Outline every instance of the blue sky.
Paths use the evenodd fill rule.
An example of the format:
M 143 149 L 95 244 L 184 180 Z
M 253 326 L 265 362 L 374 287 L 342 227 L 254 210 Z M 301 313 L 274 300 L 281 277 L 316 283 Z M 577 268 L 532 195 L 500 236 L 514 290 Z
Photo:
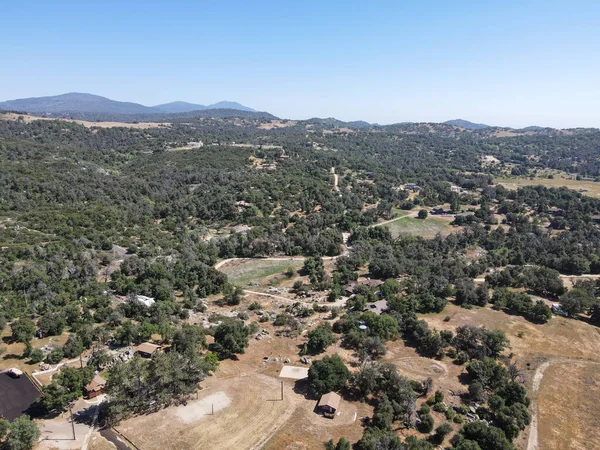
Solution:
M 384 123 L 407 121 L 441 121 L 456 118 L 507 126 L 543 125 L 561 127 L 600 126 L 600 2 L 594 1 L 381 1 L 239 1 L 217 2 L 191 1 L 114 1 L 90 2 L 30 0 L 26 2 L 3 2 L 0 45 L 0 100 L 74 92 L 89 92 L 114 99 L 150 105 L 179 100 L 206 104 L 229 99 L 287 118 L 330 117 Z

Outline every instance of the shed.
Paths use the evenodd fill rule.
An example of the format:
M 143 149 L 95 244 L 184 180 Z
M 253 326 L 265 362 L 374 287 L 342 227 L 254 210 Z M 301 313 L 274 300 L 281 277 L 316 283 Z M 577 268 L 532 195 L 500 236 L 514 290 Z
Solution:
M 149 358 L 153 356 L 153 354 L 161 348 L 159 345 L 156 345 L 149 342 L 145 342 L 134 348 L 136 353 L 143 357 Z
M 333 418 L 340 405 L 341 399 L 340 395 L 334 392 L 330 392 L 323 395 L 319 401 L 317 409 L 321 412 L 327 417 Z
M 84 388 L 86 396 L 91 399 L 103 393 L 106 385 L 106 381 L 99 375 L 96 375 L 90 383 Z

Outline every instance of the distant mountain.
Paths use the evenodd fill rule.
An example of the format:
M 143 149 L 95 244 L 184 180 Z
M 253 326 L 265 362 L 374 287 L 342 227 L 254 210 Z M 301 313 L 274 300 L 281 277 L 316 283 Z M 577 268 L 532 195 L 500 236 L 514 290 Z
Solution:
M 240 103 L 228 101 L 222 101 L 206 106 L 206 109 L 232 109 L 236 110 L 252 112 L 256 112 L 256 110 L 246 106 L 240 104 Z
M 160 111 L 136 103 L 115 101 L 107 98 L 95 95 L 83 93 L 69 93 L 61 95 L 44 97 L 29 98 L 0 102 L 0 109 L 7 110 L 13 110 L 36 113 L 57 114 L 70 112 L 91 113 L 130 114 L 148 114 L 160 112 Z
M 475 123 L 466 120 L 460 119 L 456 119 L 454 120 L 450 120 L 442 123 L 444 124 L 456 126 L 467 129 L 471 130 L 475 130 L 487 128 L 490 128 L 490 126 L 485 124 Z
M 151 107 L 131 102 L 122 102 L 95 95 L 83 93 L 68 93 L 55 96 L 27 98 L 0 102 L 0 110 L 9 110 L 43 114 L 113 114 L 122 115 L 161 114 L 186 113 L 194 111 L 215 110 L 232 110 L 248 112 L 256 112 L 255 110 L 235 102 L 223 101 L 208 106 L 179 101 Z
M 193 111 L 198 111 L 207 109 L 205 105 L 194 104 L 186 102 L 180 101 L 175 101 L 173 102 L 154 106 L 153 108 L 167 113 L 181 113 Z
M 168 113 L 182 113 L 194 111 L 200 111 L 212 109 L 231 109 L 240 111 L 255 112 L 257 111 L 236 102 L 226 101 L 222 101 L 214 104 L 208 105 L 195 104 L 181 101 L 177 101 L 169 103 L 157 105 L 152 108 Z

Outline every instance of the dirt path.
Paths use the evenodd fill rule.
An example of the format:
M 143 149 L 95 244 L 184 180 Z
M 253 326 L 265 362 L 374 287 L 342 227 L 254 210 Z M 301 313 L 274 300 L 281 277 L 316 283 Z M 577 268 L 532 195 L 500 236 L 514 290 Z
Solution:
M 399 217 L 384 221 L 369 225 L 369 227 L 377 227 L 386 225 L 403 219 L 410 218 L 414 218 L 418 216 L 418 212 L 412 212 L 404 216 L 400 217 Z
M 331 167 L 331 174 L 333 175 L 334 179 L 334 189 L 337 193 L 338 192 L 340 191 L 339 186 L 339 176 L 335 171 L 335 167 Z
M 600 365 L 600 361 L 596 361 L 564 358 L 557 358 L 546 361 L 538 367 L 533 377 L 531 395 L 533 398 L 531 405 L 532 416 L 527 445 L 527 450 L 539 450 L 538 433 L 538 406 L 537 397 L 545 371 L 552 365 L 570 363 L 579 363 Z
M 281 296 L 255 291 L 248 290 L 244 290 L 244 293 L 249 294 L 258 295 L 285 301 L 291 303 L 295 303 L 298 301 L 293 299 L 292 299 Z
M 230 262 L 241 260 L 245 260 L 268 261 L 303 261 L 307 258 L 303 256 L 289 256 L 285 257 L 266 257 L 244 258 L 230 258 L 220 261 L 214 265 L 214 268 L 218 270 L 223 266 Z M 322 257 L 322 261 L 332 261 L 349 254 L 349 248 L 346 248 L 340 255 L 334 256 L 328 256 Z

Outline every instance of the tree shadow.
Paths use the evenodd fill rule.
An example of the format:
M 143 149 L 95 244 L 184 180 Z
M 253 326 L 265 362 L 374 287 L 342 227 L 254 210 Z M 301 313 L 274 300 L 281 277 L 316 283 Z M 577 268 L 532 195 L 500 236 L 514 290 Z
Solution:
M 96 412 L 96 408 L 100 405 L 91 405 L 86 408 L 75 413 L 73 416 L 75 422 L 91 426 Z

